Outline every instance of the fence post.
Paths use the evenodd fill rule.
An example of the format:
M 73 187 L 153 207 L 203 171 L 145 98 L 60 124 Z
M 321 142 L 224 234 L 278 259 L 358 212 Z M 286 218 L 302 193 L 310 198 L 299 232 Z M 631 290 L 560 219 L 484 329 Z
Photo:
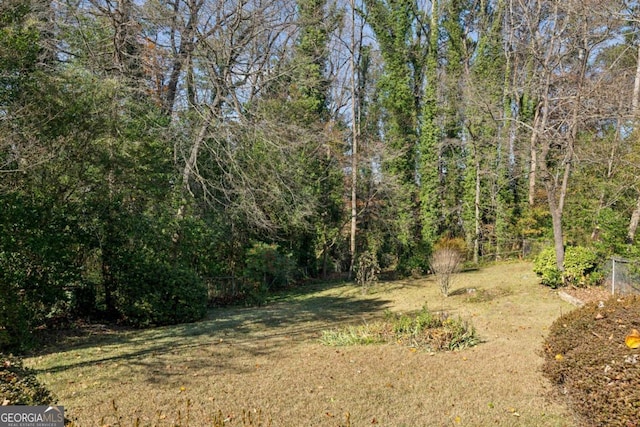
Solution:
M 615 289 L 616 271 L 615 266 L 616 262 L 615 261 L 615 257 L 612 257 L 612 287 L 611 291 L 612 295 L 615 294 Z

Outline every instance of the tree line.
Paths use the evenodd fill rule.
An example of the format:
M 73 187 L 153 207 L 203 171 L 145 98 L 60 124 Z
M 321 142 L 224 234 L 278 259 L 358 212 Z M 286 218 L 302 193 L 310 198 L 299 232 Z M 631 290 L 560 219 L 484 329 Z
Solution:
M 520 251 L 525 240 L 546 238 L 554 243 L 557 267 L 562 272 L 566 245 L 588 245 L 600 254 L 633 256 L 640 213 L 639 149 L 637 128 L 640 81 L 639 4 L 634 1 L 566 0 L 4 0 L 0 12 L 0 347 L 24 347 L 32 329 L 77 317 L 106 318 L 140 326 L 196 320 L 204 314 L 212 282 L 223 277 L 234 284 L 220 296 L 255 298 L 301 278 L 324 278 L 361 269 L 392 269 L 401 274 L 428 272 L 431 249 L 444 238 L 464 241 L 471 261 Z

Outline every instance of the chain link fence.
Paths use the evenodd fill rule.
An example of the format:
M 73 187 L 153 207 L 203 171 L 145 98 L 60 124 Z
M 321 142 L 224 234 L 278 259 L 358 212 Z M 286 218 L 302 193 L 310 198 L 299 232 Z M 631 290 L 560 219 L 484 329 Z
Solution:
M 607 263 L 604 269 L 606 279 L 605 286 L 608 286 L 612 294 L 624 295 L 635 294 L 640 294 L 640 261 L 629 260 L 616 257 L 612 257 Z
M 524 259 L 531 258 L 538 254 L 541 250 L 548 246 L 553 245 L 553 241 L 546 238 L 522 238 L 520 239 L 502 240 L 498 243 L 492 240 L 484 240 L 480 242 L 479 251 L 479 259 L 483 262 L 488 262 L 509 259 Z

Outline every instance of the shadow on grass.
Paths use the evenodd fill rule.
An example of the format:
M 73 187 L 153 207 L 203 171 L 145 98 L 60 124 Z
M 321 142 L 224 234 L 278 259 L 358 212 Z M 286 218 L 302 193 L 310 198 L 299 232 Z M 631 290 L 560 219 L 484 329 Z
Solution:
M 211 309 L 206 321 L 140 330 L 125 329 L 87 335 L 41 349 L 35 356 L 48 356 L 47 367 L 35 368 L 42 373 L 56 373 L 78 368 L 114 363 L 138 368 L 144 371 L 149 381 L 166 380 L 168 360 L 176 361 L 187 355 L 191 360 L 184 359 L 181 363 L 187 363 L 190 369 L 233 369 L 241 372 L 244 368 L 236 364 L 230 355 L 248 355 L 254 357 L 271 353 L 280 346 L 319 337 L 322 330 L 350 323 L 361 322 L 363 317 L 380 315 L 391 302 L 374 296 L 362 296 L 351 286 L 339 286 L 323 295 L 329 286 L 315 285 L 293 290 L 277 296 L 267 305 L 260 307 L 235 307 Z M 178 369 L 175 374 L 184 374 Z

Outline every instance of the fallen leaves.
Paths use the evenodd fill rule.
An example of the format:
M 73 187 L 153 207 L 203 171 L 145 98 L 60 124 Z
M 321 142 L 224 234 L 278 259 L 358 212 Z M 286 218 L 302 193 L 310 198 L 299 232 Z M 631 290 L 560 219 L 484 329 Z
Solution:
M 626 346 L 632 349 L 635 349 L 640 348 L 640 332 L 636 329 L 632 329 L 632 331 L 626 336 L 625 341 Z

